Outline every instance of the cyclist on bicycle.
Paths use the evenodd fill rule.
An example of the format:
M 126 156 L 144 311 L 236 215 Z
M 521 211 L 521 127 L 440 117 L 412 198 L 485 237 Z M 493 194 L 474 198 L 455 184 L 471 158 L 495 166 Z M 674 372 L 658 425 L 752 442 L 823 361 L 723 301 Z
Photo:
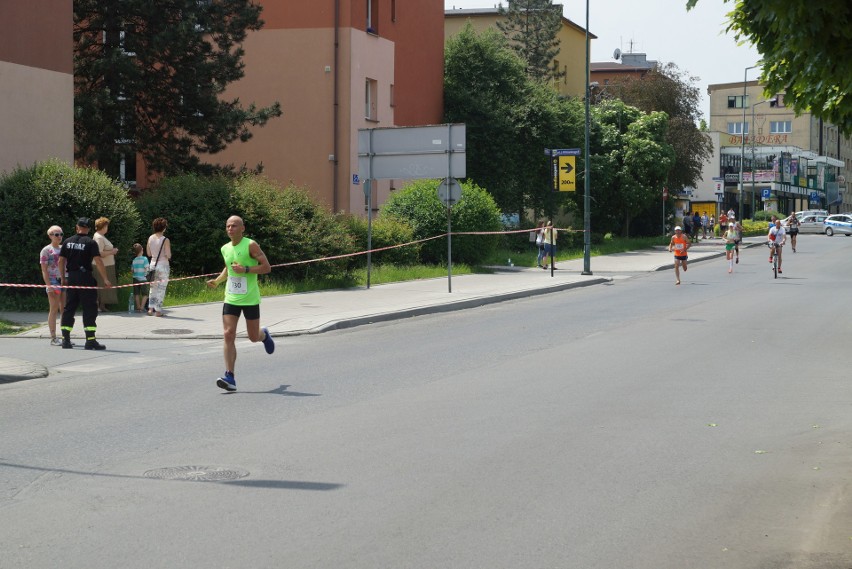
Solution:
M 770 247 L 770 253 L 769 262 L 773 263 L 773 253 L 777 254 L 777 258 L 778 272 L 781 273 L 782 261 L 782 248 L 786 241 L 786 232 L 779 219 L 775 219 L 775 225 L 769 229 L 768 238 L 768 244 Z

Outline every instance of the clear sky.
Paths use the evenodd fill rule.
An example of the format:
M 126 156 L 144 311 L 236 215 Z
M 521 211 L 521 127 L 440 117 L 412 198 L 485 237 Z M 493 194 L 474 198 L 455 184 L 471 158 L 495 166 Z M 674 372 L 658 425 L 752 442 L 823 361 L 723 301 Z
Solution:
M 725 3 L 721 0 L 700 0 L 694 9 L 687 13 L 685 0 L 589 0 L 589 30 L 598 37 L 591 41 L 591 60 L 595 62 L 613 62 L 613 51 L 618 48 L 625 52 L 633 51 L 647 54 L 647 58 L 662 63 L 674 63 L 683 71 L 700 78 L 695 83 L 700 89 L 702 96 L 701 110 L 705 119 L 709 119 L 709 100 L 707 96 L 707 85 L 743 81 L 745 68 L 754 65 L 760 58 L 757 50 L 747 44 L 738 46 L 732 34 L 725 34 L 726 13 L 733 8 L 734 2 Z M 586 20 L 586 0 L 554 0 L 554 4 L 562 4 L 564 16 L 584 28 Z M 483 8 L 497 6 L 496 0 L 445 0 L 445 9 L 460 8 Z M 760 69 L 753 69 L 748 72 L 749 80 L 757 79 Z

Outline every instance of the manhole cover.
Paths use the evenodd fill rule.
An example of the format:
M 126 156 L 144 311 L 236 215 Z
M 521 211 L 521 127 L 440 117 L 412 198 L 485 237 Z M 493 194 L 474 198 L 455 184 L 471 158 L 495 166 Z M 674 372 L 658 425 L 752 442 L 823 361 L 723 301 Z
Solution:
M 151 470 L 145 472 L 143 477 L 168 480 L 212 481 L 236 480 L 248 476 L 250 472 L 239 469 L 208 466 L 179 466 L 177 467 L 169 467 Z
M 155 334 L 172 335 L 178 335 L 191 334 L 193 331 L 189 329 L 156 329 L 151 332 Z

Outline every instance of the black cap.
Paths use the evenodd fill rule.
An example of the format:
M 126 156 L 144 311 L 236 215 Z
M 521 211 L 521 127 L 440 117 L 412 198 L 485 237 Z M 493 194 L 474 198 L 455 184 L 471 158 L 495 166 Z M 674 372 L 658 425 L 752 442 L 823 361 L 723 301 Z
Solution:
M 89 228 L 91 224 L 90 219 L 86 217 L 82 217 L 80 218 L 79 218 L 76 224 L 79 227 L 84 227 Z

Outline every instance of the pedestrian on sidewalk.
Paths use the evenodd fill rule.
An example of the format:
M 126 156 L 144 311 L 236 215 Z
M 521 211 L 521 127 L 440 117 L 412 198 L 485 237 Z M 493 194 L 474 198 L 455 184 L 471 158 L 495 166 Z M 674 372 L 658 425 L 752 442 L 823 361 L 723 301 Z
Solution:
M 555 262 L 556 249 L 557 231 L 553 228 L 552 221 L 548 221 L 543 231 L 544 235 L 544 262 L 543 269 L 548 269 L 548 260 L 549 258 L 554 270 L 556 269 Z
M 147 279 L 147 274 L 150 268 L 150 264 L 148 259 L 144 254 L 144 249 L 140 243 L 134 243 L 133 248 L 135 255 L 131 265 L 132 277 L 134 284 L 132 294 L 135 301 L 135 312 L 143 312 L 148 298 L 149 291 L 149 287 Z
M 720 235 L 723 236 L 726 234 L 727 229 L 728 219 L 727 215 L 724 211 L 719 215 Z
M 98 311 L 97 283 L 92 273 L 93 265 L 99 273 L 106 287 L 111 287 L 97 244 L 88 234 L 91 224 L 89 218 L 82 217 L 78 220 L 76 226 L 76 234 L 63 242 L 60 252 L 59 269 L 63 287 L 69 286 L 93 287 L 80 289 L 76 288 L 67 289 L 66 301 L 61 320 L 62 349 L 74 348 L 69 338 L 75 322 L 75 315 L 78 305 L 82 304 L 84 329 L 86 341 L 84 346 L 86 350 L 104 350 L 105 346 L 96 341 L 96 322 Z
M 693 233 L 692 238 L 693 242 L 698 243 L 702 229 L 701 224 L 701 218 L 697 210 L 693 212 Z
M 711 236 L 711 239 L 715 239 L 715 216 L 711 214 L 709 218 L 709 228 Z
M 224 268 L 220 275 L 207 281 L 209 287 L 214 288 L 227 279 L 223 315 L 225 372 L 217 381 L 217 386 L 227 391 L 236 391 L 235 374 L 235 365 L 237 354 L 235 342 L 239 317 L 244 313 L 248 337 L 251 342 L 262 342 L 267 353 L 271 355 L 276 347 L 267 327 L 260 328 L 260 309 L 261 295 L 257 280 L 257 274 L 267 274 L 271 272 L 270 263 L 257 242 L 244 236 L 245 228 L 243 220 L 238 216 L 230 216 L 226 223 L 226 231 L 231 241 L 220 248 L 225 264 Z
M 705 210 L 701 217 L 702 235 L 702 239 L 707 239 L 707 232 L 709 224 L 709 219 Z
M 62 227 L 54 225 L 49 228 L 47 232 L 51 242 L 41 250 L 39 260 L 43 279 L 46 285 L 46 292 L 49 303 L 48 323 L 51 339 L 51 345 L 60 345 L 61 341 L 56 335 L 56 321 L 63 309 L 65 296 L 61 286 L 61 278 L 59 270 L 59 258 L 63 235 Z
M 684 271 L 687 272 L 687 252 L 690 246 L 689 239 L 683 235 L 681 226 L 676 226 L 674 230 L 675 232 L 671 239 L 669 247 L 669 251 L 674 253 L 674 269 L 676 277 L 676 285 L 681 285 L 679 267 L 682 266 Z
M 106 271 L 107 277 L 113 282 L 117 282 L 115 259 L 115 255 L 119 252 L 109 240 L 106 235 L 109 230 L 110 222 L 109 218 L 105 217 L 99 217 L 95 222 L 95 232 L 92 237 L 94 241 L 98 244 L 100 255 Z M 101 288 L 103 284 L 98 278 L 100 273 L 93 273 L 99 286 L 98 293 L 98 302 L 99 312 L 104 312 L 108 310 L 106 305 L 113 305 L 117 303 L 117 291 L 113 288 Z
M 169 225 L 165 218 L 160 217 L 153 220 L 152 227 L 153 232 L 149 237 L 147 243 L 147 253 L 152 262 L 150 268 L 154 273 L 150 287 L 148 316 L 154 315 L 158 317 L 163 317 L 163 305 L 170 274 L 170 261 L 172 254 L 170 239 L 163 235 Z
M 535 232 L 535 242 L 537 249 L 537 267 L 543 267 L 542 262 L 544 255 L 544 233 L 545 221 L 541 220 Z

